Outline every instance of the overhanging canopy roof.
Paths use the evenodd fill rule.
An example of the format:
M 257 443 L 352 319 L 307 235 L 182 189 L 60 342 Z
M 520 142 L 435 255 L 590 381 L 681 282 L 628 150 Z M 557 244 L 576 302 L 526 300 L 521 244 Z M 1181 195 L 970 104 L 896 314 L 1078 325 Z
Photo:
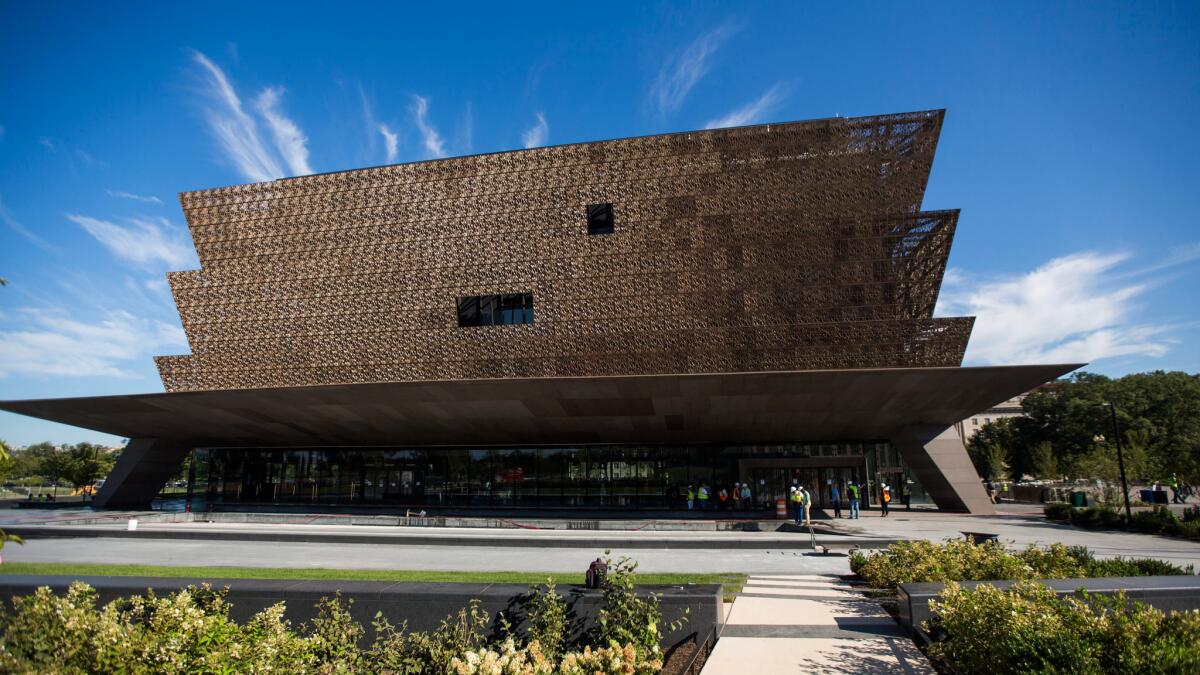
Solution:
M 962 368 L 920 368 L 683 375 L 560 378 L 381 383 L 246 390 L 208 391 L 0 402 L 0 409 L 126 437 L 172 439 L 193 446 L 343 445 L 485 445 L 583 443 L 765 442 L 886 439 L 903 428 L 914 426 L 948 426 L 1080 367 L 1069 364 Z

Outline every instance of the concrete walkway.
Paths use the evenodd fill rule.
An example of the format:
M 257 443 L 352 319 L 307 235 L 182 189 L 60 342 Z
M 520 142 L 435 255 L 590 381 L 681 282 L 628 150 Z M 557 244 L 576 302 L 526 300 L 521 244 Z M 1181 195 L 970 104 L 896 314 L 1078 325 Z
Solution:
M 874 600 L 868 599 L 833 575 L 753 575 L 734 603 L 718 642 L 701 675 L 771 675 L 777 673 L 934 673 L 929 663 L 902 629 Z

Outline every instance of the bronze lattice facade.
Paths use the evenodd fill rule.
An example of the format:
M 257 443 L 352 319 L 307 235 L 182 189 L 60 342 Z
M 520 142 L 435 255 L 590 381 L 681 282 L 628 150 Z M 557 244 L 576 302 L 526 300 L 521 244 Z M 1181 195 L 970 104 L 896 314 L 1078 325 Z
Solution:
M 960 365 L 973 320 L 931 318 L 957 219 L 956 211 L 920 212 L 940 129 L 943 110 L 873 117 L 832 119 L 625 139 L 389 166 L 184 193 L 180 198 L 203 268 L 169 275 L 192 354 L 156 359 L 167 392 L 330 384 L 547 377 L 715 373 Z M 463 296 L 532 294 L 532 324 L 461 328 L 456 307 Z M 586 221 L 589 204 L 612 204 L 613 232 L 589 235 Z

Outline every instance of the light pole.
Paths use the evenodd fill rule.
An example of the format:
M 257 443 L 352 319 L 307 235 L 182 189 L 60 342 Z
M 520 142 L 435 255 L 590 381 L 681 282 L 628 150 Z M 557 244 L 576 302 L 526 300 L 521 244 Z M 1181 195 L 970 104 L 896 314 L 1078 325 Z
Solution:
M 1132 514 L 1128 491 L 1128 486 L 1127 482 L 1121 442 L 1115 403 L 1110 401 L 1098 404 L 1097 407 L 1108 407 L 1110 411 L 1114 437 L 1116 442 L 1119 471 L 1121 482 L 1127 519 L 1126 524 L 1128 528 L 1132 523 Z

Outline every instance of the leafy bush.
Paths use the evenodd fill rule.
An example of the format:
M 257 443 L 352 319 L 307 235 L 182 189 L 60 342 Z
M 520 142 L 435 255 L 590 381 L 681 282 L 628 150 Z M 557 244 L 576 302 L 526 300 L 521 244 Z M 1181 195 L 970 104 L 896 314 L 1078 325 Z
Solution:
M 1048 587 L 1032 582 L 1020 582 L 1007 591 L 984 584 L 972 592 L 952 583 L 930 607 L 933 616 L 923 626 L 931 637 L 930 656 L 947 662 L 956 672 L 1026 673 L 1031 672 L 1090 673 L 1113 672 L 1200 673 L 1200 612 L 1194 611 L 1167 614 L 1139 603 L 1127 603 L 1122 593 L 1115 597 L 1090 596 L 1059 598 Z
M 1185 508 L 1182 513 L 1182 521 L 1186 523 L 1200 521 L 1200 506 L 1193 505 Z
M 849 564 L 851 571 L 855 574 L 861 574 L 861 571 L 868 561 L 868 555 L 861 550 L 855 550 L 851 552 L 849 559 Z
M 593 638 L 594 644 L 616 643 L 622 645 L 633 645 L 640 657 L 661 658 L 659 624 L 662 619 L 659 595 L 651 594 L 645 598 L 638 597 L 633 589 L 637 563 L 624 556 L 614 562 L 606 556 L 607 576 L 603 591 L 602 606 Z M 673 630 L 681 626 L 687 617 L 686 613 L 670 625 Z
M 1071 523 L 1089 529 L 1116 529 L 1122 527 L 1124 523 L 1124 519 L 1117 511 L 1110 507 L 1097 505 L 1081 509 L 1071 509 L 1070 518 Z
M 503 637 L 489 642 L 490 615 L 475 600 L 430 632 L 408 632 L 405 625 L 396 628 L 378 613 L 373 621 L 374 641 L 366 650 L 360 646 L 365 630 L 350 616 L 349 605 L 339 596 L 319 601 L 315 619 L 296 631 L 284 617 L 283 602 L 267 608 L 240 626 L 231 620 L 225 591 L 193 586 L 162 598 L 150 592 L 97 607 L 95 589 L 76 581 L 61 598 L 43 586 L 30 596 L 14 598 L 11 613 L 0 608 L 0 672 L 29 673 L 121 672 L 130 674 L 176 672 L 227 673 L 488 673 L 519 674 L 566 673 L 637 674 L 658 672 L 662 666 L 658 624 L 662 616 L 657 595 L 639 599 L 634 592 L 634 563 L 624 558 L 611 564 L 599 626 L 582 649 L 567 650 L 567 636 L 572 634 L 564 601 L 551 582 L 530 596 L 530 637 L 526 641 L 506 630 Z
M 541 651 L 551 658 L 556 657 L 560 654 L 568 632 L 567 608 L 565 599 L 557 593 L 556 586 L 551 579 L 543 588 L 535 587 L 531 589 L 531 596 L 528 602 L 530 627 L 529 632 L 530 640 L 539 644 Z
M 1010 552 L 1001 544 L 994 542 L 976 544 L 963 540 L 951 540 L 938 544 L 925 540 L 898 542 L 881 551 L 865 555 L 856 572 L 876 588 L 892 588 L 902 583 L 989 580 L 1013 580 L 1079 578 L 1101 576 L 1131 576 L 1192 574 L 1192 567 L 1182 568 L 1160 561 L 1147 559 L 1135 560 L 1096 560 L 1085 547 L 1069 547 L 1056 543 L 1042 549 L 1032 545 L 1018 552 Z
M 1047 519 L 1065 521 L 1070 519 L 1074 510 L 1071 505 L 1065 502 L 1049 502 L 1044 507 L 1044 514 Z
M 1134 513 L 1131 523 L 1131 528 L 1136 531 L 1151 534 L 1159 533 L 1177 528 L 1180 522 L 1176 516 L 1165 506 L 1157 506 L 1147 511 L 1141 511 Z

